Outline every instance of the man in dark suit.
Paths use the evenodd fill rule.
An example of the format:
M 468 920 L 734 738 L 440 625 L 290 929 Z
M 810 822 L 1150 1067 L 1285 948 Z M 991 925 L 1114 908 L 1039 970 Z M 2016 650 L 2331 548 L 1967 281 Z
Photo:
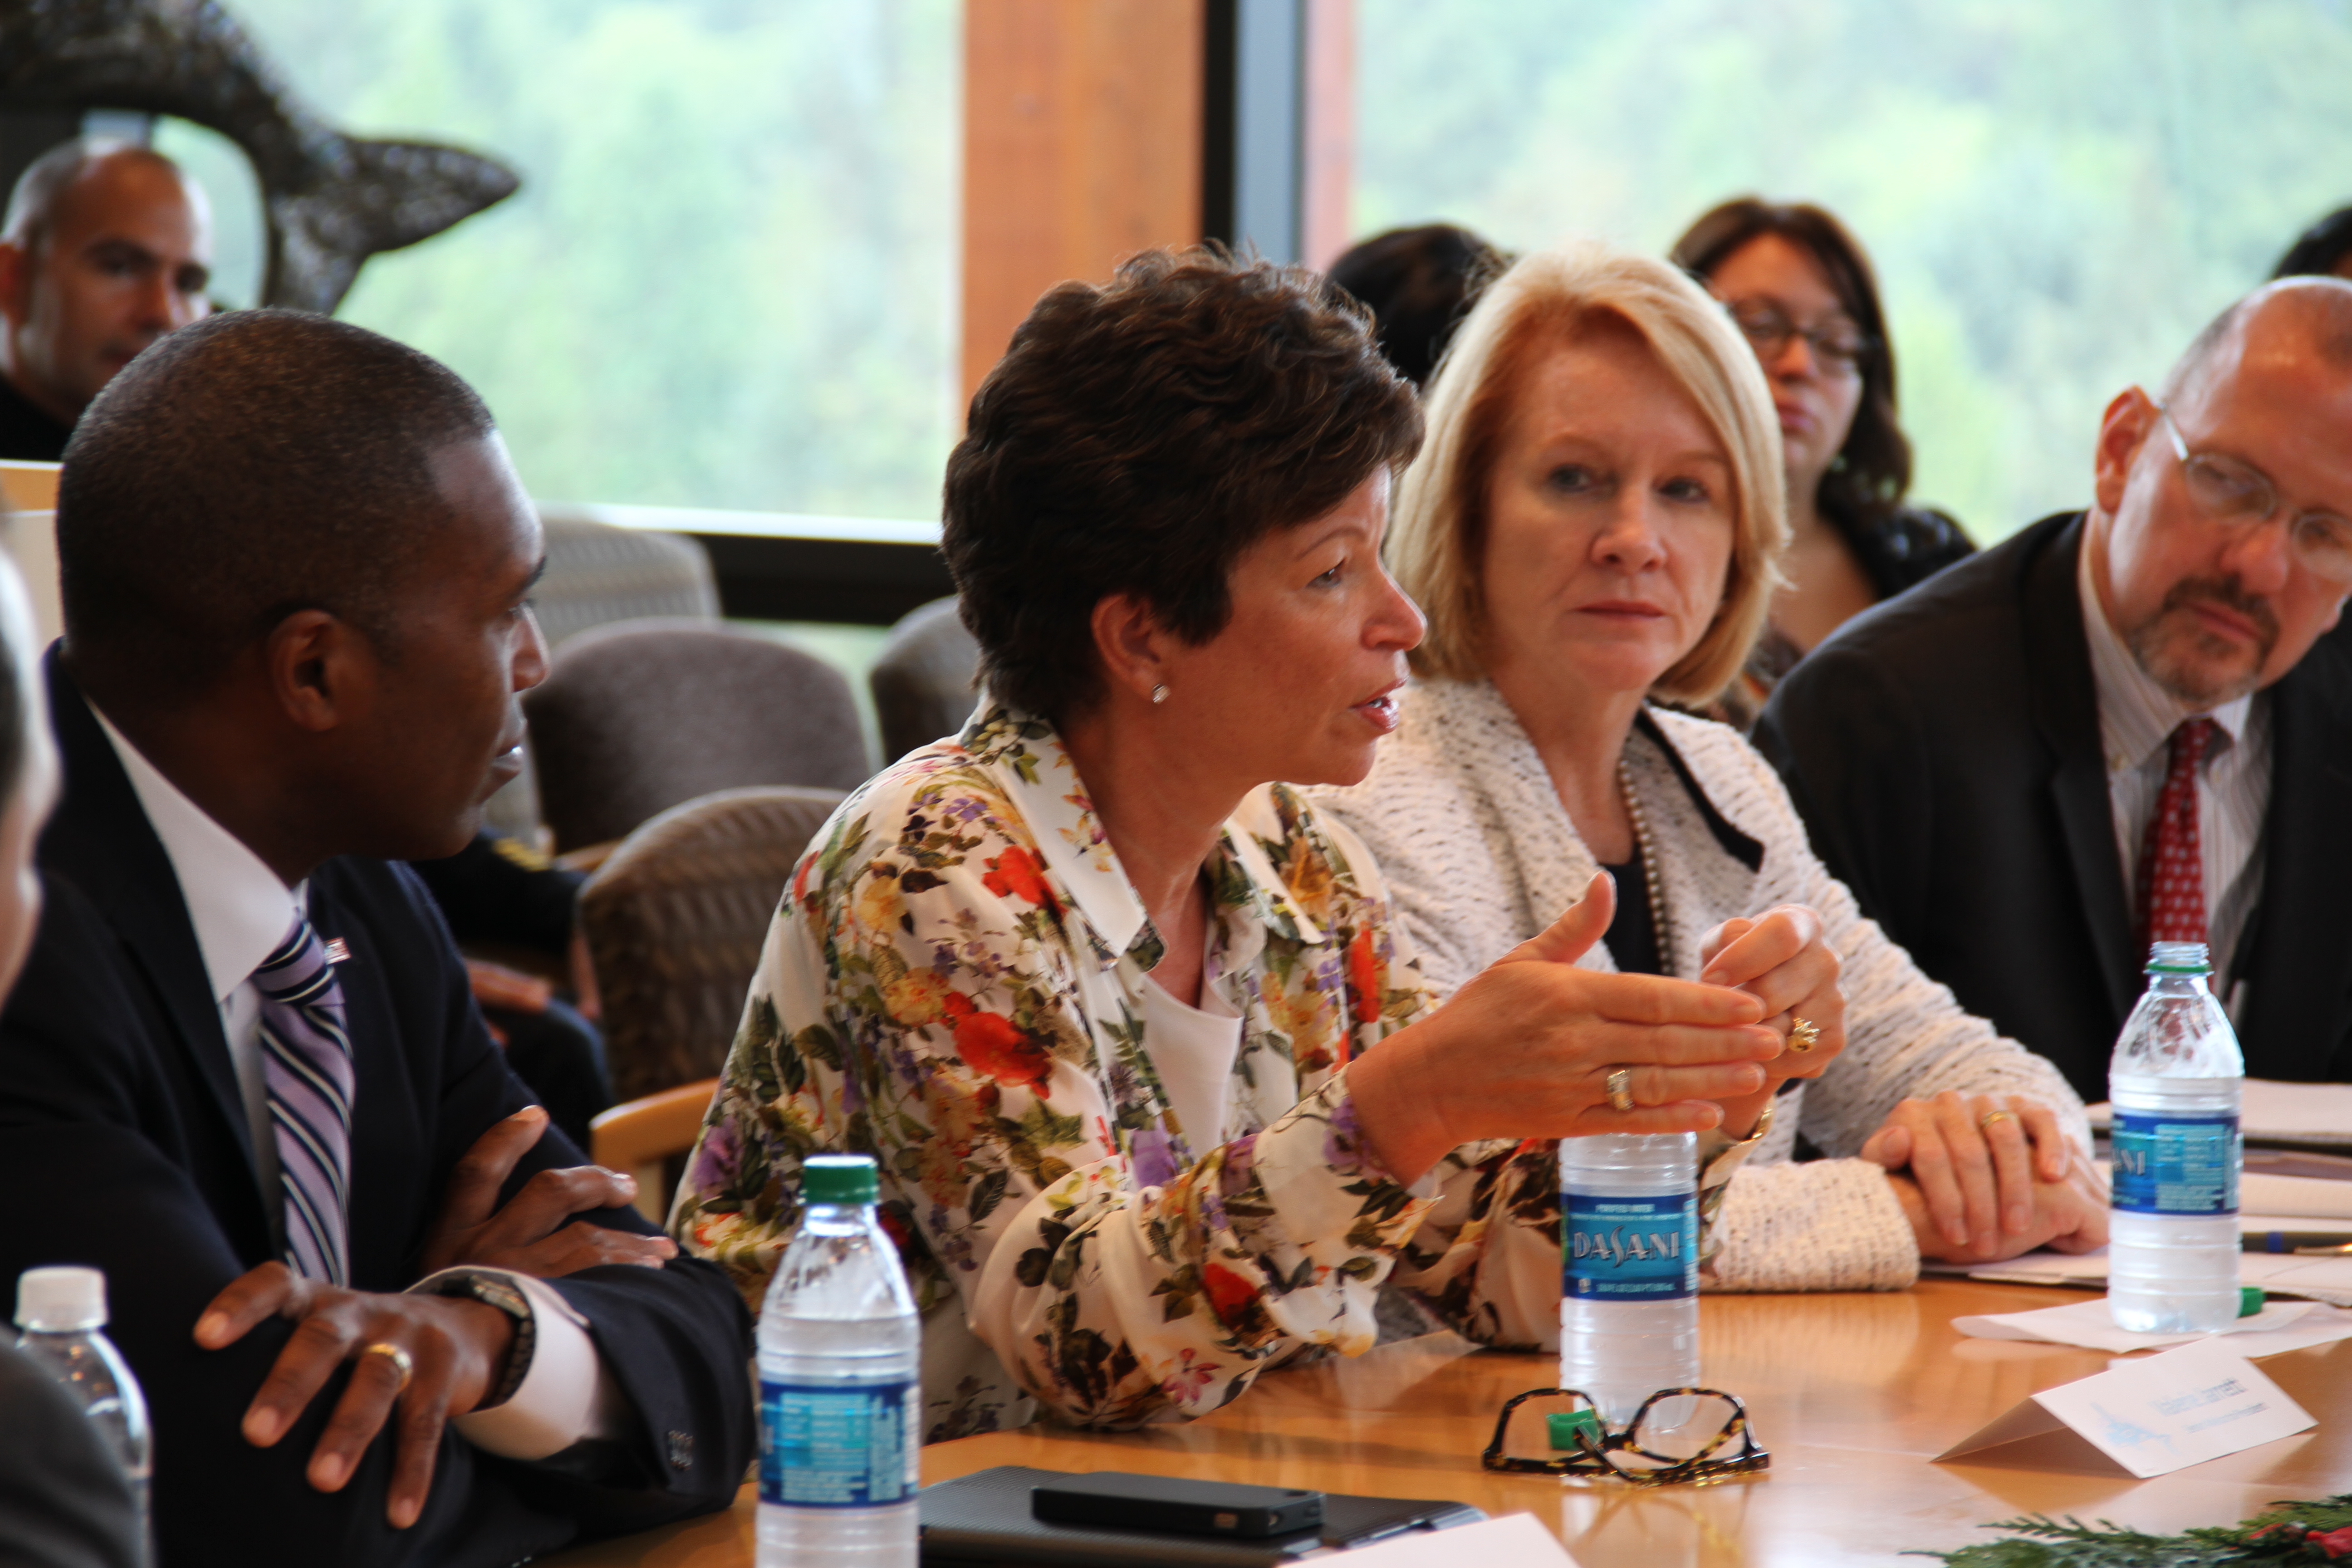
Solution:
M 1757 741 L 1784 773 L 1818 850 L 1874 917 L 1968 1008 L 2054 1059 L 2086 1099 L 2105 1100 L 2107 1057 L 2135 999 L 2151 939 L 2207 942 L 2252 1076 L 2307 1081 L 2352 1078 L 2352 655 L 2336 626 L 2352 573 L 2352 283 L 2305 279 L 2271 285 L 2241 301 L 2199 337 L 2155 398 L 2134 387 L 2109 405 L 2099 434 L 2093 506 L 2049 519 L 1853 622 L 1800 665 L 1769 702 Z
M 539 526 L 479 400 L 441 365 L 362 330 L 286 311 L 217 316 L 166 338 L 114 380 L 86 414 L 65 461 L 58 521 L 67 633 L 47 672 L 65 794 L 38 853 L 49 909 L 24 976 L 0 1023 L 0 1278 L 36 1263 L 88 1263 L 110 1278 L 118 1341 L 147 1392 L 156 1429 L 153 1509 L 164 1563 L 509 1563 L 586 1534 L 631 1530 L 727 1504 L 752 1452 L 747 1313 L 718 1271 L 683 1259 L 628 1206 L 632 1183 L 585 1164 L 510 1074 L 487 1034 L 446 929 L 404 859 L 449 854 L 465 843 L 521 739 L 518 695 L 544 674 L 544 651 L 524 600 L 542 558 Z

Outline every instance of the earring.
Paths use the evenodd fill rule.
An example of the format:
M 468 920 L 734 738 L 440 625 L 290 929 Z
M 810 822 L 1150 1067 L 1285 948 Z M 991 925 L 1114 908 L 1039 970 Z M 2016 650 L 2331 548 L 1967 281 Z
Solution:
M 1163 683 L 1154 685 L 1150 694 L 1150 701 L 1156 705 L 1163 703 L 1169 695 L 1169 688 Z

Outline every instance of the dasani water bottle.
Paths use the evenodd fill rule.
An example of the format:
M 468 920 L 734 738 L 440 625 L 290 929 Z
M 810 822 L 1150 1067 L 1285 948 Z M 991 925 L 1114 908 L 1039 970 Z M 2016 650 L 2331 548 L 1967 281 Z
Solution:
M 803 1216 L 783 1252 L 765 1300 L 757 1334 L 761 1416 L 757 1568 L 916 1568 L 918 1558 L 917 1492 L 921 1403 L 919 1375 L 920 1324 L 894 1247 L 877 1218 L 877 1178 L 874 1162 L 863 1155 L 815 1155 L 803 1164 Z
M 2117 1327 L 2138 1332 L 2211 1331 L 2228 1327 L 2239 1315 L 2241 1241 L 2237 1210 L 2242 1150 L 2240 1120 L 2243 1059 L 2230 1022 L 2207 985 L 2210 965 L 2203 943 L 2156 942 L 2146 970 L 2150 981 L 2118 1037 L 2110 1068 L 2114 1163 L 2108 1301 Z
M 1699 1383 L 1697 1277 L 1698 1242 L 1696 1194 L 1696 1134 L 1610 1134 L 1561 1140 L 1559 1156 L 1564 1231 L 1560 1385 L 1591 1394 L 1612 1427 L 1627 1425 L 1648 1395 L 1662 1389 Z M 1660 1409 L 1664 1425 L 1675 1425 L 1673 1408 Z
M 135 1378 L 103 1331 L 109 1321 L 103 1272 L 87 1267 L 47 1267 L 26 1270 L 20 1276 L 15 1321 L 20 1331 L 16 1348 L 49 1373 L 76 1398 L 129 1479 L 137 1511 L 137 1533 L 149 1562 L 153 1560 L 147 1507 L 152 1461 L 147 1408 Z

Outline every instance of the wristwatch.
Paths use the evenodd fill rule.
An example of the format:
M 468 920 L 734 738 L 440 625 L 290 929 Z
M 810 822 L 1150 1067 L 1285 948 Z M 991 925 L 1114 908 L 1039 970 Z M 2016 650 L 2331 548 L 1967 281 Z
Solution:
M 1734 1140 L 1717 1129 L 1699 1133 L 1697 1140 L 1697 1205 L 1700 1233 L 1699 1262 L 1704 1269 L 1717 1248 L 1713 1228 L 1732 1177 L 1752 1150 L 1771 1131 L 1775 1118 L 1776 1097 L 1767 1098 L 1753 1130 L 1745 1139 Z
M 530 1371 L 535 1347 L 535 1313 L 530 1300 L 514 1282 L 500 1272 L 460 1268 L 446 1270 L 423 1283 L 425 1293 L 440 1297 L 473 1300 L 506 1313 L 514 1322 L 513 1337 L 503 1375 L 488 1396 L 474 1407 L 476 1411 L 490 1409 L 508 1402 L 519 1389 Z

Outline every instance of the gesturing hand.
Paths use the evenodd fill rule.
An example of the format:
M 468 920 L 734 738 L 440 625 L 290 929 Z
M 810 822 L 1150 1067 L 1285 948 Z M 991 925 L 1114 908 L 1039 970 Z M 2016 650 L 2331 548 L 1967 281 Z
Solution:
M 430 1489 L 442 1428 L 448 1418 L 471 1411 L 497 1382 L 513 1341 L 513 1320 L 480 1302 L 436 1297 L 358 1292 L 299 1277 L 275 1261 L 246 1273 L 216 1296 L 197 1321 L 194 1339 L 205 1350 L 224 1349 L 274 1315 L 298 1324 L 244 1416 L 242 1433 L 256 1447 L 271 1447 L 294 1425 L 336 1368 L 347 1360 L 355 1362 L 352 1374 L 310 1458 L 306 1473 L 310 1486 L 328 1493 L 342 1489 L 397 1403 L 396 1452 L 385 1513 L 393 1527 L 405 1529 L 418 1518 Z M 409 1356 L 413 1370 L 404 1388 L 394 1358 L 370 1349 L 378 1344 L 396 1345 Z
M 589 1209 L 619 1207 L 634 1201 L 637 1185 L 633 1176 L 592 1165 L 540 1171 L 502 1207 L 497 1195 L 517 1163 L 547 1130 L 546 1110 L 532 1105 L 493 1125 L 454 1166 L 442 1208 L 427 1237 L 422 1261 L 427 1273 L 462 1264 L 500 1268 L 548 1279 L 602 1264 L 636 1264 L 657 1268 L 677 1253 L 676 1244 L 666 1236 L 646 1236 L 570 1218 Z
M 1705 1130 L 1721 1120 L 1720 1101 L 1757 1092 L 1764 1083 L 1763 1063 L 1780 1053 L 1780 1036 L 1759 1026 L 1764 1005 L 1744 991 L 1654 976 L 1602 973 L 1575 968 L 1575 961 L 1606 931 L 1614 906 L 1613 885 L 1603 873 L 1557 922 L 1475 977 L 1438 1013 L 1391 1036 L 1348 1068 L 1351 1099 L 1374 1155 L 1392 1175 L 1409 1184 L 1460 1142 L 1486 1138 L 1553 1138 L 1610 1132 L 1654 1133 Z M 1629 1068 L 1633 1110 L 1616 1110 L 1609 1105 L 1607 1079 L 1618 1068 Z
M 1825 941 L 1819 913 L 1804 905 L 1781 905 L 1756 918 L 1729 920 L 1707 933 L 1701 942 L 1701 983 L 1735 987 L 1756 996 L 1764 1005 L 1765 1025 L 1788 1039 L 1800 1017 L 1817 1026 L 1813 1047 L 1801 1052 L 1792 1046 L 1767 1067 L 1767 1082 L 1758 1093 L 1724 1103 L 1725 1128 L 1735 1135 L 1745 1136 L 1759 1117 L 1764 1105 L 1786 1079 L 1819 1078 L 1846 1044 L 1845 1005 L 1840 983 L 1842 961 Z
M 2098 1179 L 2050 1107 L 2021 1096 L 1966 1095 L 1949 1089 L 1930 1100 L 1905 1099 L 1864 1144 L 1860 1154 L 1889 1170 L 1914 1224 L 1923 1255 L 1957 1261 L 1990 1261 L 2045 1245 L 2074 1252 L 2105 1244 L 2107 1199 Z

